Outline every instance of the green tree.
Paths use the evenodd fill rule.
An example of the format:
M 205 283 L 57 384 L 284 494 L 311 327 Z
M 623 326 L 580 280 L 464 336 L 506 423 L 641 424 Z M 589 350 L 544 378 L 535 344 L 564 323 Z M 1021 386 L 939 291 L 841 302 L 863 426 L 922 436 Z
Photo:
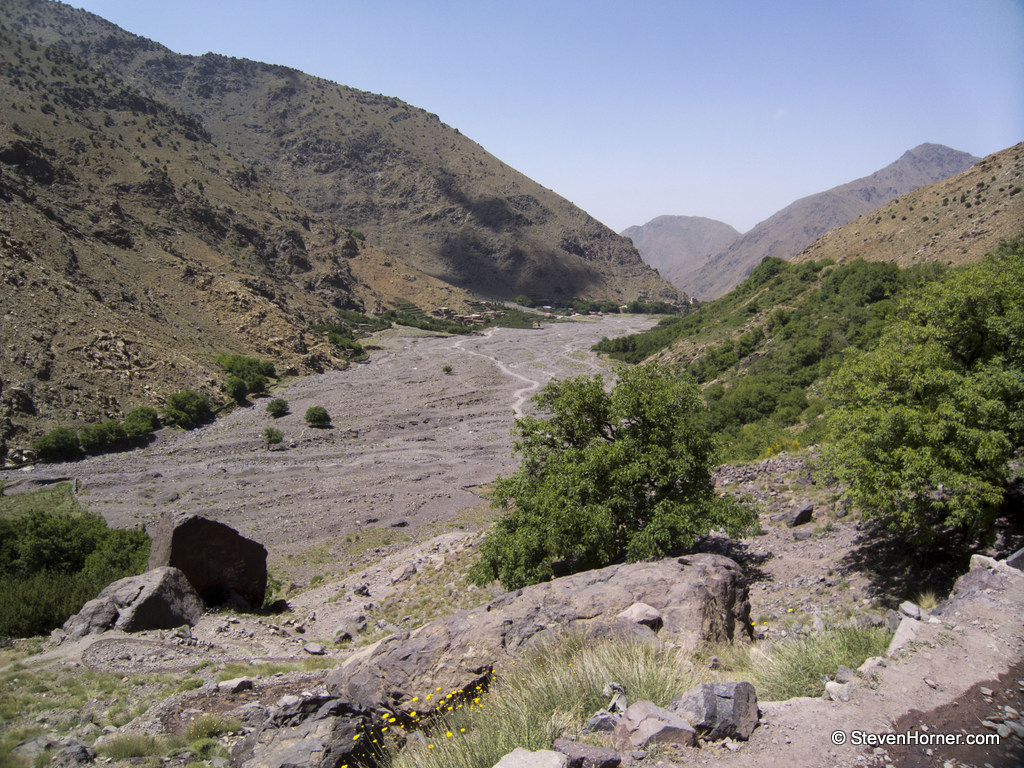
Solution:
M 179 426 L 185 429 L 192 429 L 210 418 L 212 414 L 210 403 L 206 396 L 191 390 L 185 390 L 180 392 L 173 393 L 168 399 L 163 418 L 165 423 Z
M 59 461 L 77 458 L 80 454 L 80 443 L 78 435 L 74 430 L 64 427 L 58 427 L 32 442 L 32 449 L 40 460 L 47 461 Z
M 279 430 L 273 427 L 266 427 L 262 433 L 262 439 L 268 448 L 272 445 L 280 444 L 283 439 L 283 433 Z
M 128 413 L 124 420 L 124 427 L 128 437 L 133 438 L 143 437 L 159 429 L 160 425 L 160 420 L 157 411 L 150 407 L 142 406 L 134 409 Z
M 331 419 L 326 409 L 321 406 L 315 406 L 308 408 L 303 418 L 310 426 L 317 427 L 328 427 L 331 423 Z
M 831 440 L 825 455 L 827 469 L 848 488 L 849 495 L 865 514 L 883 516 L 892 527 L 916 539 L 929 539 L 936 523 L 981 532 L 990 529 L 1004 493 L 1010 459 L 1021 446 L 1024 429 L 1024 243 L 1020 238 L 1003 246 L 983 262 L 950 273 L 941 283 L 930 285 L 901 306 L 899 320 L 893 324 L 873 351 L 849 356 L 827 383 L 834 407 L 827 416 Z
M 515 451 L 523 456 L 516 474 L 496 480 L 493 503 L 506 511 L 482 544 L 482 557 L 470 575 L 480 585 L 496 578 L 509 590 L 568 573 L 665 555 L 694 543 L 699 536 L 720 528 L 735 536 L 748 529 L 755 519 L 752 512 L 731 498 L 718 498 L 711 479 L 716 453 L 704 420 L 702 399 L 693 379 L 654 364 L 619 370 L 617 384 L 607 393 L 601 375 L 550 382 L 533 400 L 552 414 L 547 418 L 525 417 L 515 420 Z

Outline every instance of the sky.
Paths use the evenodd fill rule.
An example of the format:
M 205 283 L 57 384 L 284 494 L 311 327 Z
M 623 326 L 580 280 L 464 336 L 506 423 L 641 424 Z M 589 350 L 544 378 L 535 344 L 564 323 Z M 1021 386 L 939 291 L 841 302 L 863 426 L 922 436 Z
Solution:
M 357 0 L 67 0 L 126 29 L 185 54 L 215 53 L 293 67 L 344 85 L 397 98 L 435 114 L 507 164 L 568 199 L 616 231 L 665 215 L 707 216 L 745 231 L 795 200 L 872 173 L 921 143 L 934 141 L 981 157 L 1024 140 L 1024 0 L 744 0 Z

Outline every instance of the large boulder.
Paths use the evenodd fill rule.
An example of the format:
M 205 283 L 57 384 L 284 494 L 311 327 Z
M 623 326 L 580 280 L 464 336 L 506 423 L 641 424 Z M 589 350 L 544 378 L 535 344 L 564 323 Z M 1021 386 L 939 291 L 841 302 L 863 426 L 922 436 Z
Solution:
M 629 707 L 613 731 L 612 740 L 617 750 L 622 751 L 646 749 L 655 745 L 673 745 L 692 746 L 696 738 L 696 732 L 689 722 L 677 714 L 655 705 L 651 701 L 640 700 Z
M 680 644 L 727 641 L 737 636 L 750 636 L 748 591 L 742 570 L 732 559 L 710 554 L 699 555 L 615 566 L 572 575 L 503 595 L 485 606 L 462 612 L 392 636 L 354 654 L 327 677 L 328 690 L 336 695 L 370 707 L 422 712 L 431 711 L 448 693 L 468 693 L 488 679 L 493 670 L 523 654 L 534 644 L 567 628 L 586 633 L 622 622 L 625 627 L 638 627 L 615 617 L 639 601 L 659 612 L 662 624 L 658 637 Z
M 128 632 L 152 629 L 167 629 L 184 625 L 195 626 L 203 610 L 203 604 L 195 590 L 180 570 L 170 567 L 161 567 L 139 575 L 118 580 L 109 585 L 94 599 L 86 603 L 78 613 L 67 620 L 61 629 L 67 638 L 74 639 L 113 628 Z
M 244 537 L 228 525 L 193 514 L 165 512 L 159 523 L 152 543 L 148 565 L 150 569 L 165 566 L 181 569 L 207 606 L 235 605 L 239 607 L 260 608 L 263 604 L 267 581 L 266 550 L 260 543 Z

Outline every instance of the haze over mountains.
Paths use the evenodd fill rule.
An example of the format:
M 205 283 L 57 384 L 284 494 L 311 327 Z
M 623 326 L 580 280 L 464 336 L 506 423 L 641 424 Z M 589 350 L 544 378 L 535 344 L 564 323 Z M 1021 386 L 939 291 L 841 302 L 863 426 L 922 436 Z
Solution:
M 978 161 L 977 157 L 941 145 L 925 143 L 908 151 L 893 163 L 870 175 L 796 201 L 732 241 L 714 250 L 694 250 L 693 240 L 700 241 L 711 220 L 681 217 L 690 221 L 677 221 L 678 246 L 665 236 L 665 217 L 659 217 L 645 225 L 624 230 L 623 234 L 632 238 L 646 260 L 683 291 L 699 299 L 714 299 L 726 293 L 741 282 L 767 255 L 790 260 L 828 231 L 843 225 L 908 192 L 964 171 Z M 696 234 L 689 234 L 690 227 L 696 228 Z

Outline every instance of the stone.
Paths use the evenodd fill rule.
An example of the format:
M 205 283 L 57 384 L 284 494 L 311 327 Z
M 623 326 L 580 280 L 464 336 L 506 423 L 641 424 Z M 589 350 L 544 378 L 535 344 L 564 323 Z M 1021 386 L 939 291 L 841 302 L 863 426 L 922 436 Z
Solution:
M 696 738 L 696 732 L 689 722 L 677 713 L 661 708 L 646 700 L 640 700 L 629 707 L 620 720 L 612 734 L 613 746 L 619 751 L 638 750 L 661 744 L 692 746 Z
M 245 537 L 228 525 L 189 513 L 165 512 L 158 525 L 153 540 L 148 565 L 149 569 L 165 566 L 175 567 L 182 571 L 205 603 L 210 606 L 231 605 L 256 610 L 263 605 L 267 583 L 266 550 L 263 545 Z
M 834 681 L 827 681 L 825 684 L 825 689 L 823 697 L 826 701 L 845 702 L 849 702 L 852 689 L 852 683 L 841 683 Z
M 835 681 L 841 684 L 848 683 L 855 679 L 854 673 L 848 666 L 840 665 L 835 676 Z
M 307 643 L 303 646 L 303 650 L 308 654 L 317 656 L 326 654 L 324 646 L 318 643 Z
M 788 528 L 796 527 L 811 522 L 813 518 L 814 507 L 813 503 L 806 503 L 792 509 L 782 518 Z
M 72 742 L 58 751 L 53 757 L 50 764 L 54 768 L 75 768 L 95 762 L 96 754 L 94 750 L 86 745 L 73 739 Z
M 217 686 L 219 692 L 231 694 L 253 689 L 254 685 L 252 678 L 245 677 L 241 677 L 219 682 Z
M 567 758 L 564 754 L 551 750 L 545 750 L 531 751 L 520 747 L 502 757 L 493 768 L 567 768 Z
M 729 738 L 747 741 L 759 722 L 757 696 L 753 685 L 745 680 L 703 684 L 675 698 L 667 709 L 685 718 L 704 739 L 712 741 Z
M 77 614 L 69 618 L 62 627 L 63 635 L 72 640 L 114 628 L 127 632 L 155 629 L 170 629 L 184 625 L 194 626 L 200 618 L 203 608 L 202 602 L 182 572 L 174 568 L 162 567 L 139 575 L 118 580 L 105 587 L 96 598 L 87 602 Z
M 567 759 L 566 768 L 618 768 L 621 764 L 622 760 L 620 755 L 612 749 L 585 744 L 565 739 L 557 739 L 553 744 L 553 749 L 565 755 Z
M 662 623 L 661 613 L 647 603 L 637 602 L 615 616 L 617 619 L 646 626 L 656 631 L 661 627 Z
M 407 562 L 393 569 L 390 574 L 390 583 L 393 585 L 407 580 L 418 572 L 417 566 L 412 562 Z
M 1004 561 L 1006 565 L 1016 569 L 1024 571 L 1024 548 L 1021 548 L 1011 555 Z
M 796 541 L 805 541 L 811 539 L 813 536 L 813 531 L 809 529 L 801 529 L 799 530 L 793 531 L 793 539 Z
M 620 716 L 612 713 L 603 708 L 589 718 L 583 729 L 583 732 L 612 732 L 620 719 Z
M 899 612 L 904 615 L 916 620 L 921 620 L 921 610 L 918 605 L 910 601 L 905 601 L 899 605 Z
M 907 617 L 901 621 L 890 642 L 887 652 L 887 656 L 891 656 L 897 651 L 904 647 L 909 643 L 916 639 L 917 633 L 917 628 L 921 623 L 911 618 Z
M 306 768 L 335 768 L 346 763 L 353 764 L 369 763 L 372 750 L 371 740 L 362 735 L 384 724 L 372 711 L 339 699 L 326 696 L 308 696 L 286 706 L 274 708 L 264 722 L 248 735 L 232 759 L 232 765 L 242 768 L 286 768 L 300 765 Z
M 485 606 L 464 611 L 391 636 L 356 652 L 328 674 L 325 686 L 334 695 L 373 708 L 406 712 L 426 712 L 423 695 L 439 687 L 445 692 L 469 692 L 489 679 L 494 669 L 511 662 L 536 644 L 555 638 L 563 630 L 586 632 L 594 622 L 606 622 L 633 604 L 642 601 L 661 613 L 663 624 L 659 637 L 682 647 L 751 636 L 749 597 L 743 571 L 735 562 L 723 556 L 703 553 L 677 558 L 612 566 L 567 576 L 503 595 Z

